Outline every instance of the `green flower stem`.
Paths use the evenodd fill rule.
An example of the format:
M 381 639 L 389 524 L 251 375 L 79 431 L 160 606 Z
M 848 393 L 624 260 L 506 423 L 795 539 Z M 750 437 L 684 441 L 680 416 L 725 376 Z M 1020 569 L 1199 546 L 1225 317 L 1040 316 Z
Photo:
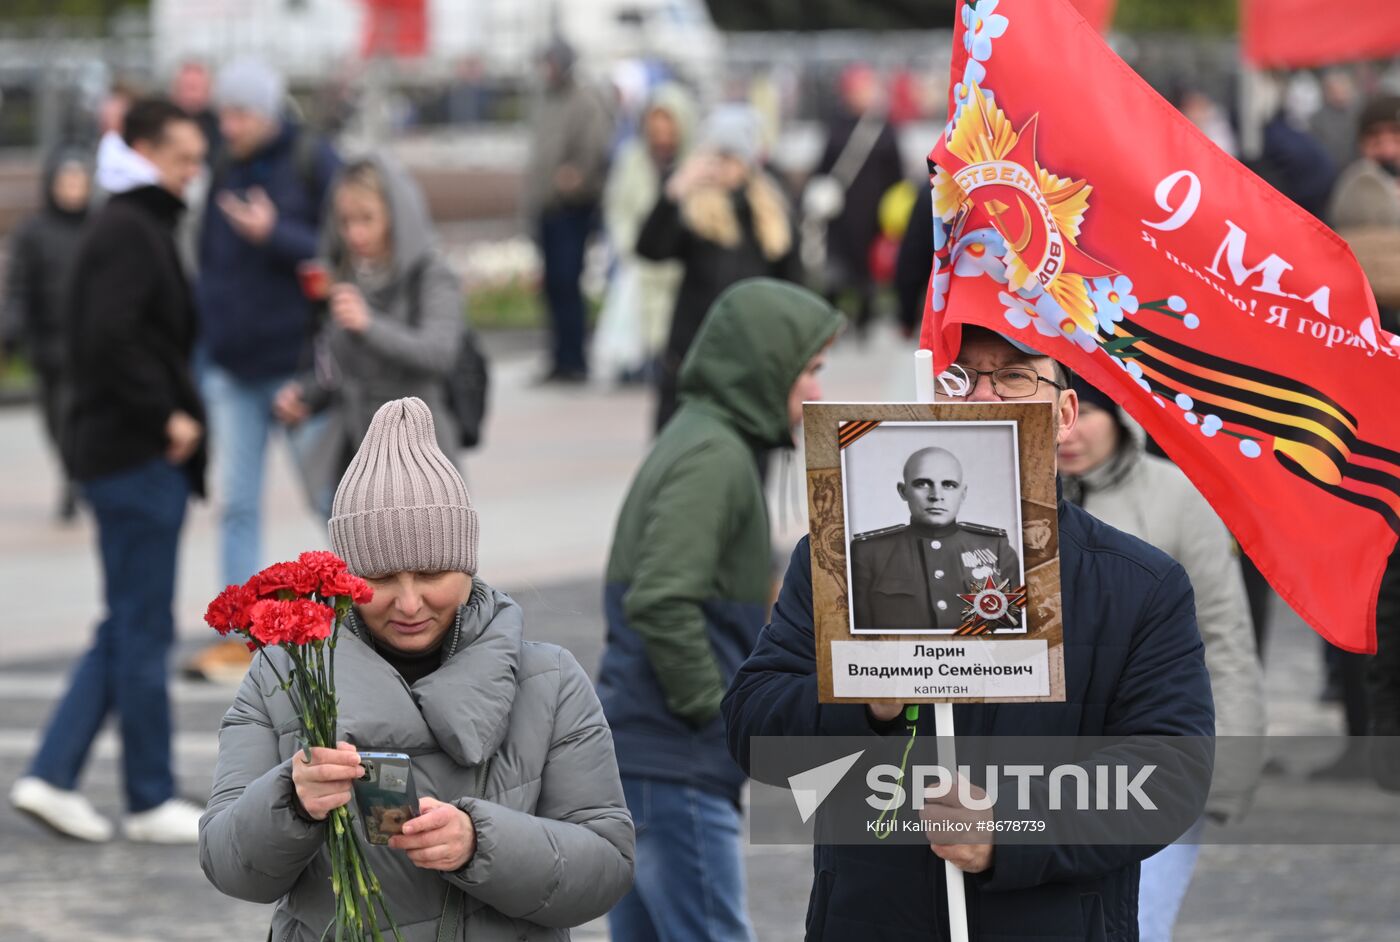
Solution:
M 362 898 L 367 898 L 369 895 L 368 885 L 363 872 L 363 863 L 356 847 L 355 851 L 350 854 L 357 893 Z
M 349 807 L 343 806 L 331 812 L 326 840 L 330 864 L 330 881 L 336 902 L 334 939 L 338 942 L 383 942 L 385 935 L 380 926 L 380 913 L 396 941 L 402 942 L 402 935 L 385 902 L 382 887 L 360 843 Z M 342 622 L 350 607 L 348 603 L 343 606 L 336 604 L 336 620 L 329 638 L 306 645 L 281 644 L 289 657 L 292 667 L 284 677 L 268 656 L 268 661 L 301 720 L 303 741 L 308 746 L 335 748 L 339 707 L 335 685 L 335 651 Z
M 395 938 L 396 942 L 403 942 L 403 938 L 390 910 L 384 900 L 376 878 L 374 891 L 376 898 L 379 902 L 389 926 Z M 370 875 L 373 877 L 372 870 Z
M 280 688 L 284 691 L 290 691 L 290 681 L 285 678 L 277 668 L 274 662 L 268 653 L 266 646 L 259 645 L 258 653 L 261 654 L 264 660 L 277 678 L 279 682 Z

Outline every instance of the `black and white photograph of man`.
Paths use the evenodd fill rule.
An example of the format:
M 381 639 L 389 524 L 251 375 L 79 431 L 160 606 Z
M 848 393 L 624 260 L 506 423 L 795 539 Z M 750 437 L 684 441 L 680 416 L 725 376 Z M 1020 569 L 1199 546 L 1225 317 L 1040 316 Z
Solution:
M 1012 423 L 886 423 L 849 446 L 843 453 L 852 633 L 944 633 L 954 631 L 967 620 L 971 599 L 991 581 L 1007 595 L 1023 585 L 1015 429 Z M 1024 632 L 1023 622 L 1014 606 L 998 624 L 998 631 Z

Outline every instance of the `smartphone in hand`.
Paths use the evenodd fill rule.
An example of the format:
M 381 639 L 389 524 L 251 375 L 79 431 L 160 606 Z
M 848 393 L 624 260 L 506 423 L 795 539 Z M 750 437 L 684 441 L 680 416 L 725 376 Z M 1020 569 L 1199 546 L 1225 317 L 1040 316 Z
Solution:
M 354 796 L 368 841 L 372 844 L 385 845 L 393 835 L 402 833 L 404 823 L 419 813 L 419 805 L 410 759 L 407 754 L 388 752 L 359 752 L 360 761 L 365 770 L 365 774 L 353 782 Z

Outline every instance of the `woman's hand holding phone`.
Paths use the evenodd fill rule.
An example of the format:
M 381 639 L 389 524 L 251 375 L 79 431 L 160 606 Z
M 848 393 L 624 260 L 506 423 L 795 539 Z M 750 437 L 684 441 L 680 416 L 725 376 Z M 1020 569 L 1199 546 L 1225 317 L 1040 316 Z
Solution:
M 411 861 L 420 868 L 448 872 L 458 870 L 469 862 L 476 850 L 476 831 L 470 816 L 455 806 L 426 796 L 418 799 L 418 814 L 401 824 L 402 833 L 395 834 L 387 840 L 390 847 L 405 852 Z M 347 805 L 352 797 L 352 784 L 366 773 L 360 755 L 352 744 L 341 741 L 335 749 L 316 747 L 310 749 L 310 763 L 300 750 L 292 761 L 292 776 L 297 798 L 307 815 L 317 821 L 325 820 L 333 809 Z
M 476 851 L 476 831 L 470 815 L 455 806 L 424 796 L 419 799 L 420 814 L 403 824 L 403 833 L 390 838 L 389 847 L 406 852 L 411 862 L 420 868 L 448 872 L 456 871 L 468 863 Z
M 306 760 L 304 751 L 300 751 L 292 758 L 292 777 L 296 796 L 306 814 L 316 821 L 324 821 L 333 809 L 349 804 L 352 796 L 351 782 L 361 777 L 364 773 L 356 747 L 341 740 L 334 749 L 313 746 L 310 750 L 310 762 Z

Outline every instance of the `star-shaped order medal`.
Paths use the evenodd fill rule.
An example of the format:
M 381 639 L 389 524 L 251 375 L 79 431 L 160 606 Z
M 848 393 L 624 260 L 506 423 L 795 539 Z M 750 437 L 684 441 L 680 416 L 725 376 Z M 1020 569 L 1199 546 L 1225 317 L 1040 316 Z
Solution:
M 990 225 L 1007 244 L 1006 274 L 1010 289 L 1029 299 L 1043 289 L 1065 314 L 1062 331 L 1095 330 L 1096 317 L 1086 278 L 1114 274 L 1114 269 L 1088 254 L 1077 244 L 1093 187 L 1087 181 L 1061 178 L 1040 165 L 1035 154 L 1038 113 L 1016 131 L 1007 115 L 974 84 L 970 86 L 968 102 L 955 122 L 933 181 L 934 209 L 944 222 L 953 226 L 955 238 L 963 232 Z
M 1009 582 L 997 583 L 992 576 L 987 576 L 984 583 L 973 591 L 959 596 L 966 604 L 963 614 L 963 622 L 955 633 L 959 635 L 978 635 L 995 632 L 999 628 L 1010 628 L 1019 627 L 1026 598 L 1025 586 L 1009 591 Z

